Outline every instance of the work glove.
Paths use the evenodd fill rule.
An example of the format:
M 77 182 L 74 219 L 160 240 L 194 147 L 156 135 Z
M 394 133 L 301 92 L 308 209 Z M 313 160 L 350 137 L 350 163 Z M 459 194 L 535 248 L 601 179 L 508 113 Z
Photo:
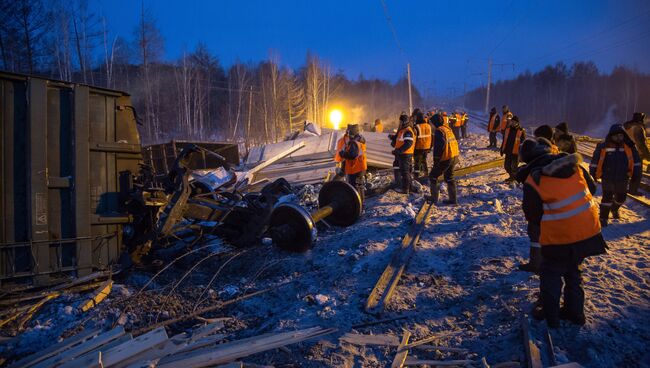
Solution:
M 335 171 L 336 175 L 337 176 L 341 177 L 344 176 L 344 172 L 343 168 L 339 167 L 337 167 Z

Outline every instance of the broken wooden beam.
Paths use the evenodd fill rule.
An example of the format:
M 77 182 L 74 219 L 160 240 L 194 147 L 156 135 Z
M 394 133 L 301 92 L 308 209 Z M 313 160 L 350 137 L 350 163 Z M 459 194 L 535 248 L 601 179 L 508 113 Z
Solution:
M 386 334 L 380 334 L 372 335 L 352 333 L 347 333 L 338 339 L 340 341 L 357 345 L 369 345 L 392 346 L 399 346 L 400 342 L 399 338 L 397 336 Z M 443 352 L 449 352 L 462 354 L 466 354 L 470 351 L 468 349 L 448 347 L 424 344 L 414 344 L 408 344 L 408 349 L 413 348 L 421 350 L 437 350 Z
M 99 287 L 96 291 L 80 308 L 82 312 L 86 312 L 97 305 L 107 297 L 110 293 L 112 289 L 113 284 L 113 280 L 109 279 Z
M 541 368 L 543 367 L 541 358 L 541 354 L 539 349 L 533 341 L 530 335 L 528 316 L 524 315 L 521 319 L 521 323 L 523 339 L 524 346 L 527 363 L 528 368 Z
M 412 359 L 410 358 L 405 361 L 405 366 L 420 366 L 424 365 L 438 367 L 444 367 L 465 366 L 477 363 L 476 361 L 470 360 L 452 360 L 448 361 L 438 360 L 430 360 Z
M 403 349 L 408 343 L 411 333 L 405 329 L 400 343 L 398 347 L 398 351 L 395 356 L 391 365 L 391 368 L 402 368 L 406 360 L 408 354 L 408 350 Z
M 81 332 L 74 336 L 64 340 L 59 343 L 52 345 L 48 348 L 14 362 L 10 367 L 29 367 L 42 361 L 47 359 L 75 346 L 83 343 L 87 340 L 93 338 L 101 333 L 101 329 L 90 329 Z
M 313 338 L 335 332 L 337 330 L 333 328 L 324 329 L 320 327 L 314 327 L 297 331 L 267 334 L 230 342 L 211 347 L 185 353 L 172 355 L 164 358 L 159 361 L 157 367 L 162 368 L 180 367 L 189 368 L 197 368 L 228 363 L 247 356 L 257 353 L 304 341 Z
M 420 208 L 416 216 L 415 221 L 407 233 L 402 240 L 400 248 L 394 253 L 392 259 L 383 272 L 373 289 L 366 302 L 365 311 L 369 313 L 376 314 L 383 312 L 393 293 L 414 251 L 420 236 L 428 220 L 429 214 L 433 208 L 432 204 L 425 201 Z

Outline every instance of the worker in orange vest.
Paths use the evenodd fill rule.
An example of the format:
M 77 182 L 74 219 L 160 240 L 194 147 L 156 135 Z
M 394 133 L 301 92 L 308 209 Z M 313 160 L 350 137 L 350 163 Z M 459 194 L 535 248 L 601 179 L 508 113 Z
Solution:
M 468 138 L 467 128 L 468 120 L 469 120 L 468 116 L 466 112 L 462 112 L 461 117 L 461 127 L 460 125 L 461 133 L 461 138 L 463 139 Z
M 382 133 L 383 131 L 383 125 L 381 120 L 380 119 L 376 119 L 374 122 L 374 125 L 372 129 L 372 132 Z
M 349 137 L 347 129 L 342 137 L 338 139 L 334 159 L 336 166 L 335 173 L 338 178 L 341 178 L 345 176 L 345 172 L 344 168 L 345 160 L 340 154 L 344 149 L 349 141 Z
M 432 203 L 437 203 L 439 195 L 439 189 L 438 178 L 444 174 L 444 179 L 447 185 L 448 195 L 448 199 L 444 202 L 447 204 L 457 204 L 457 189 L 456 182 L 454 178 L 454 168 L 457 163 L 459 154 L 459 150 L 457 141 L 449 125 L 445 123 L 442 115 L 436 114 L 432 118 L 435 127 L 433 147 L 433 166 L 429 176 L 431 196 L 427 199 Z
M 508 121 L 509 120 L 514 116 L 507 105 L 503 105 L 502 107 L 502 111 L 501 120 L 499 127 L 499 131 L 501 132 L 502 137 L 504 137 L 505 131 L 507 127 Z
M 391 145 L 395 148 L 391 153 L 396 157 L 393 165 L 397 178 L 395 191 L 409 195 L 411 186 L 411 176 L 413 156 L 415 148 L 415 133 L 411 127 L 409 120 L 409 116 L 404 113 L 400 117 L 400 122 L 399 129 L 396 134 L 388 136 L 392 139 Z
M 509 176 L 506 180 L 506 182 L 511 182 L 516 180 L 515 177 L 517 170 L 519 161 L 518 156 L 519 144 L 524 141 L 526 137 L 524 129 L 520 125 L 518 116 L 514 116 L 508 120 L 507 126 L 504 133 L 504 139 L 503 139 L 500 151 L 501 156 L 505 156 L 504 167 Z
M 497 149 L 497 132 L 499 131 L 500 123 L 500 119 L 495 107 L 492 107 L 489 117 L 487 126 L 487 130 L 489 134 L 489 144 L 487 148 L 492 148 Z
M 626 199 L 630 184 L 642 175 L 640 157 L 634 143 L 629 137 L 622 124 L 613 124 L 604 142 L 598 144 L 592 156 L 590 167 L 591 174 L 597 179 L 602 179 L 602 198 L 600 206 L 600 220 L 602 226 L 607 226 L 610 213 L 615 220 L 620 218 L 619 209 Z
M 365 174 L 367 169 L 366 148 L 366 142 L 364 138 L 360 133 L 358 124 L 349 124 L 347 128 L 347 141 L 343 147 L 338 153 L 338 157 L 343 158 L 344 162 L 343 167 L 347 182 L 351 185 L 356 188 L 362 200 L 365 198 Z
M 601 233 L 601 228 L 598 218 L 598 208 L 592 202 L 592 197 L 596 190 L 595 182 L 589 174 L 581 165 L 581 156 L 577 154 L 568 154 L 550 155 L 548 148 L 540 150 L 535 141 L 529 139 L 521 146 L 521 157 L 528 163 L 518 172 L 518 177 L 524 177 L 522 208 L 529 223 L 529 237 L 531 230 L 537 233 L 530 237 L 538 239 L 542 257 L 540 271 L 540 302 L 531 313 L 536 319 L 546 319 L 548 327 L 555 328 L 560 327 L 560 319 L 565 319 L 577 325 L 585 324 L 584 299 L 580 266 L 585 257 L 604 254 L 607 246 Z M 564 307 L 559 307 L 564 283 Z
M 554 131 L 552 127 L 548 125 L 541 125 L 535 129 L 533 133 L 536 138 L 541 137 L 547 139 L 550 144 L 550 154 L 559 154 L 560 150 L 555 143 L 553 138 L 554 134 Z
M 461 139 L 460 130 L 460 128 L 462 124 L 462 117 L 460 113 L 458 112 L 454 112 L 450 118 L 449 121 L 449 125 L 454 135 L 457 140 Z
M 417 180 L 421 177 L 426 177 L 428 173 L 427 156 L 431 149 L 432 143 L 432 130 L 431 126 L 424 117 L 423 113 L 420 112 L 416 117 L 415 133 L 416 137 L 414 155 L 414 179 Z

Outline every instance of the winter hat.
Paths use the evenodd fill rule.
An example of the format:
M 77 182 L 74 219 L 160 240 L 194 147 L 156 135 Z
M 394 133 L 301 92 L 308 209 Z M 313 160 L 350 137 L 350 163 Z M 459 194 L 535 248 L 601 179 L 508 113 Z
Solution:
M 555 128 L 560 131 L 564 133 L 565 134 L 569 134 L 568 122 L 560 122 Z
M 635 112 L 633 115 L 633 116 L 632 120 L 638 122 L 643 122 L 646 116 L 646 114 L 642 112 Z
M 408 116 L 405 112 L 403 112 L 401 113 L 399 119 L 401 124 L 402 123 L 408 121 L 409 117 Z
M 495 114 L 497 112 L 495 107 L 492 107 L 490 112 L 493 114 Z
M 527 138 L 520 146 L 519 151 L 519 156 L 524 163 L 529 163 L 538 157 L 546 154 L 550 153 L 550 146 L 546 146 L 545 144 L 539 144 L 537 140 L 531 138 Z
M 355 136 L 359 134 L 359 125 L 357 124 L 348 124 L 347 129 L 349 135 L 351 136 Z
M 443 125 L 444 124 L 444 120 L 442 115 L 440 114 L 434 114 L 432 118 L 432 121 L 435 127 L 439 127 Z
M 424 116 L 422 112 L 418 112 L 416 115 L 416 124 L 423 124 L 425 123 Z
M 540 126 L 534 130 L 534 136 L 537 137 L 542 137 L 548 139 L 549 141 L 552 139 L 553 135 L 553 129 L 551 126 L 547 125 L 542 125 Z
M 507 105 L 503 105 L 502 108 L 502 110 L 508 112 L 506 111 L 510 111 L 509 106 Z
M 626 132 L 624 129 L 623 125 L 619 124 L 613 124 L 610 128 L 608 135 L 610 136 L 618 134 L 626 134 Z

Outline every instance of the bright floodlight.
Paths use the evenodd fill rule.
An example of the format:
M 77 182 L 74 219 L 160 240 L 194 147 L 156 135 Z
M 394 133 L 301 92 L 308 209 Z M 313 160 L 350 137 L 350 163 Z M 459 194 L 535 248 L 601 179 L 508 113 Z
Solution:
M 335 109 L 330 112 L 329 117 L 334 129 L 338 131 L 340 123 L 342 121 L 343 113 L 339 110 Z

